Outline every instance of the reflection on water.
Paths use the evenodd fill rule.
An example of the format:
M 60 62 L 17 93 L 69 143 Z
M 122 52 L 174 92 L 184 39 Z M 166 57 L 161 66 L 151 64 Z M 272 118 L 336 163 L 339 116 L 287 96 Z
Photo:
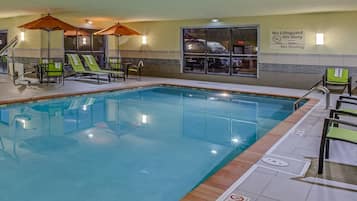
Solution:
M 144 200 L 178 200 L 213 170 L 229 160 L 248 147 L 292 112 L 292 100 L 243 95 L 165 87 L 154 88 L 52 100 L 35 103 L 8 106 L 0 108 L 0 194 L 11 200 L 42 200 L 47 201 L 56 200 L 52 194 L 59 194 L 57 198 L 63 200 L 126 200 L 133 198 Z M 16 194 L 19 188 L 24 189 L 22 194 Z M 58 181 L 50 186 L 50 181 Z

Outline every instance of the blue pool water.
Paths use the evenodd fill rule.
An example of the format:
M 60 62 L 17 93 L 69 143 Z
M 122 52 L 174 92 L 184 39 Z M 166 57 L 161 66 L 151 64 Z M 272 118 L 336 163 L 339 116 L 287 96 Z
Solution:
M 98 94 L 30 103 L 5 106 L 0 108 L 0 201 L 127 201 L 131 200 L 152 201 L 177 201 L 220 167 L 254 143 L 268 131 L 293 112 L 293 99 L 237 94 L 233 95 L 220 92 L 161 86 L 156 87 Z

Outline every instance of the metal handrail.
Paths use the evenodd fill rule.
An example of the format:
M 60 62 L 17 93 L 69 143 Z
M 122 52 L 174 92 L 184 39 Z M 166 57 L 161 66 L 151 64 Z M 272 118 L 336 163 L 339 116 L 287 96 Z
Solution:
M 297 100 L 295 101 L 293 105 L 294 105 L 294 110 L 297 110 L 299 107 L 299 103 L 304 100 L 305 100 L 306 96 L 307 96 L 313 92 L 316 91 L 320 91 L 325 94 L 326 102 L 325 110 L 326 109 L 328 109 L 330 104 L 330 91 L 329 89 L 325 87 L 320 85 L 319 86 L 317 85 L 321 83 L 321 81 L 320 81 L 317 83 L 306 93 Z
M 8 49 L 15 46 L 16 45 L 18 41 L 18 37 L 16 35 L 14 38 L 7 43 L 7 45 L 6 45 L 1 49 L 0 50 L 0 55 L 2 56 L 6 54 Z

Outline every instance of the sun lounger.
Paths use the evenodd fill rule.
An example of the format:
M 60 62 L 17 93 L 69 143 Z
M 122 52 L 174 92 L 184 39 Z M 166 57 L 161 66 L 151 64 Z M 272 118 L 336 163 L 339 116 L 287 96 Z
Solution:
M 91 71 L 95 72 L 108 73 L 117 77 L 122 77 L 125 82 L 125 80 L 124 71 L 109 70 L 105 70 L 101 69 L 93 56 L 94 55 L 82 55 L 86 64 Z
M 91 75 L 89 76 L 94 75 L 98 78 L 97 79 L 98 84 L 99 84 L 100 76 L 107 76 L 108 78 L 108 82 L 110 82 L 110 74 L 105 72 L 99 72 L 88 70 L 85 69 L 78 55 L 76 54 L 67 54 L 67 57 L 69 62 L 72 67 L 73 71 L 77 74 L 75 75 L 87 75 L 85 76 Z

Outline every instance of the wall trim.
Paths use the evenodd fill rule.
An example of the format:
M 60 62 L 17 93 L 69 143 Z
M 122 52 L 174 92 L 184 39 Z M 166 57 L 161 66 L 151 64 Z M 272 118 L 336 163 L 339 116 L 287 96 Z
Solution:
M 278 53 L 260 53 L 259 63 L 272 64 L 286 64 L 299 65 L 324 66 L 328 67 L 330 66 L 335 67 L 333 66 L 350 67 L 357 67 L 357 55 L 349 54 L 300 54 Z

